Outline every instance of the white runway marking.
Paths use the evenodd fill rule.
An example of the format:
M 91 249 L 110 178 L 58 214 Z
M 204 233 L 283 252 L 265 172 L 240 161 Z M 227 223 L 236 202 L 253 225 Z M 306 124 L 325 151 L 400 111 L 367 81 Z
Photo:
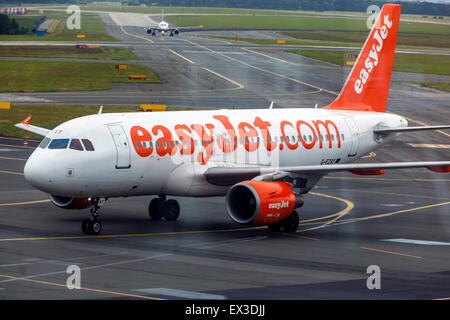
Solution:
M 446 242 L 430 241 L 423 240 L 407 239 L 400 238 L 396 239 L 384 239 L 380 241 L 383 241 L 394 242 L 410 244 L 428 245 L 435 246 L 450 246 L 450 242 Z
M 204 300 L 202 299 L 215 300 L 225 300 L 226 298 L 225 296 L 221 295 L 207 294 L 199 292 L 192 291 L 188 291 L 166 288 L 149 288 L 147 289 L 136 289 L 136 291 L 148 294 L 157 295 L 161 295 L 175 297 L 190 299 L 197 299 Z
M 8 264 L 0 265 L 0 267 L 9 267 L 18 266 L 27 265 L 31 263 L 18 263 L 16 264 Z

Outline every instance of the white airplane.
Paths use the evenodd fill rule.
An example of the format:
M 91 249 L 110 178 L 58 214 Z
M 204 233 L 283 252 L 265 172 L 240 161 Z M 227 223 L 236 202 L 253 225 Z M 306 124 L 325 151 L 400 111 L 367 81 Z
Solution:
M 91 208 L 91 217 L 82 222 L 83 233 L 100 234 L 101 226 L 97 211 L 107 198 L 149 195 L 157 195 L 149 204 L 148 212 L 152 219 L 176 220 L 180 212 L 179 203 L 167 196 L 201 197 L 224 196 L 228 213 L 235 222 L 250 226 L 268 226 L 270 230 L 296 231 L 299 223 L 299 216 L 295 209 L 303 205 L 303 195 L 311 190 L 323 176 L 331 172 L 346 171 L 360 175 L 382 175 L 386 169 L 419 168 L 423 167 L 436 172 L 450 172 L 450 161 L 369 163 L 354 163 L 358 158 L 382 146 L 403 132 L 425 130 L 448 129 L 450 125 L 441 126 L 409 127 L 406 119 L 395 114 L 385 113 L 386 109 L 401 6 L 385 4 L 339 96 L 325 108 L 226 110 L 204 111 L 181 111 L 157 113 L 116 113 L 85 116 L 68 121 L 51 130 L 30 125 L 30 117 L 15 126 L 45 137 L 27 161 L 24 170 L 25 179 L 34 187 L 49 194 L 54 205 L 66 209 L 78 209 Z
M 161 20 L 161 22 L 156 26 L 146 28 L 147 33 L 153 35 L 151 36 L 156 36 L 156 32 L 160 32 L 163 37 L 165 34 L 170 32 L 170 36 L 178 35 L 180 31 L 180 28 L 173 28 L 169 27 L 169 24 L 165 21 L 164 20 L 164 9 L 162 9 Z

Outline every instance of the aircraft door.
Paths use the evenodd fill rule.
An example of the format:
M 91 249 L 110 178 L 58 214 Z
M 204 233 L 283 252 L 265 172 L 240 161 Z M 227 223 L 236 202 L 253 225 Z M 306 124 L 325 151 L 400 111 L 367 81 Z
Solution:
M 355 122 L 353 118 L 349 117 L 345 118 L 346 123 L 349 129 L 351 142 L 351 147 L 348 156 L 356 156 L 358 151 L 359 145 L 359 132 Z
M 108 124 L 108 128 L 112 136 L 116 150 L 116 169 L 127 169 L 131 167 L 130 160 L 130 151 L 129 142 L 127 137 L 123 128 L 120 124 Z

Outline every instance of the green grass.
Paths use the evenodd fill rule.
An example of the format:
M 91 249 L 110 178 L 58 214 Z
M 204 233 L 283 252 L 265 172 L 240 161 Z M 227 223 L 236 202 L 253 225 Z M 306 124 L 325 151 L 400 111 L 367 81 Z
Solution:
M 393 69 L 394 71 L 409 72 L 443 75 L 450 75 L 450 56 L 446 55 L 415 54 L 400 53 L 395 54 Z M 353 51 L 355 52 L 347 51 L 315 50 L 301 50 L 294 49 L 285 51 L 302 55 L 311 58 L 339 65 L 346 65 L 347 58 L 346 57 L 348 53 L 359 53 L 359 51 Z
M 62 123 L 71 119 L 91 114 L 95 114 L 99 111 L 99 106 L 61 105 L 13 105 L 10 110 L 0 110 L 0 136 L 20 137 L 43 138 L 31 133 L 27 133 L 23 130 L 14 127 L 14 124 L 19 123 L 29 115 L 32 115 L 31 123 L 37 126 L 52 129 Z M 120 112 L 134 112 L 139 110 L 139 106 L 104 106 L 103 113 Z
M 230 41 L 237 41 L 257 44 L 266 45 L 281 45 L 279 46 L 288 45 L 300 45 L 323 46 L 331 46 L 352 47 L 356 47 L 361 46 L 357 43 L 332 42 L 327 41 L 305 40 L 284 40 L 287 41 L 283 44 L 278 44 L 277 39 L 257 38 L 243 38 L 239 37 L 219 36 L 207 36 L 213 38 L 222 39 Z
M 48 19 L 59 20 L 59 24 L 55 31 L 51 33 L 47 32 L 46 36 L 39 37 L 36 35 L 31 33 L 23 35 L 0 35 L 0 41 L 76 41 L 83 42 L 90 41 L 88 42 L 99 41 L 118 41 L 118 40 L 108 35 L 104 30 L 104 24 L 100 17 L 96 14 L 81 14 L 81 30 L 69 30 L 66 25 L 67 14 L 58 12 L 50 12 L 45 14 Z M 76 35 L 80 33 L 85 34 L 85 38 L 77 38 Z M 41 17 L 33 17 L 39 21 Z M 22 18 L 30 18 L 25 16 Z
M 80 62 L 30 61 L 0 61 L 0 74 L 5 75 L 0 78 L 0 92 L 7 92 L 67 91 L 96 90 L 103 90 L 110 89 L 110 82 L 117 82 L 161 83 L 161 80 L 152 72 L 143 66 L 137 65 L 128 65 L 128 70 L 119 70 L 115 69 L 115 64 L 110 63 Z M 147 75 L 147 80 L 128 80 L 129 74 L 143 74 Z
M 362 44 L 364 43 L 368 35 L 368 31 L 360 32 L 343 32 L 321 31 L 284 31 L 279 34 L 299 39 L 304 39 L 325 41 L 346 42 Z M 434 47 L 439 48 L 450 48 L 449 34 L 441 34 L 425 35 L 417 33 L 399 33 L 397 39 L 397 45 L 400 46 Z
M 31 124 L 41 127 L 52 129 L 66 121 L 79 117 L 98 113 L 99 106 L 79 105 L 19 105 L 13 104 L 10 110 L 0 110 L 0 136 L 17 137 L 22 137 L 42 139 L 42 137 L 31 133 L 27 133 L 23 130 L 14 127 L 14 124 L 18 123 L 25 119 L 28 115 L 32 115 Z M 139 106 L 104 106 L 102 113 L 108 113 L 136 112 L 139 111 Z M 179 109 L 171 108 L 167 107 L 167 111 L 181 110 Z
M 424 87 L 431 88 L 446 92 L 450 92 L 450 82 L 427 82 L 419 83 L 413 82 L 413 84 L 419 84 L 419 85 Z
M 0 57 L 22 57 L 45 58 L 79 58 L 94 59 L 117 60 L 136 60 L 136 58 L 130 49 L 122 47 L 106 47 L 92 48 L 78 49 L 75 45 L 71 46 L 12 46 L 4 45 L 0 47 Z

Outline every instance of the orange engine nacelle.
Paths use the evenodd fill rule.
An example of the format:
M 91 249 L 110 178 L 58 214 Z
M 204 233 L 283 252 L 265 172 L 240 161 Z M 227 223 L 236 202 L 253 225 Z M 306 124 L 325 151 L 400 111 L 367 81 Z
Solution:
M 49 194 L 49 197 L 52 203 L 56 206 L 60 208 L 67 209 L 85 209 L 90 207 L 91 206 L 91 202 L 89 198 L 77 198 L 69 197 L 57 196 Z
M 303 198 L 299 195 L 295 195 L 287 182 L 250 181 L 245 181 L 232 186 L 227 193 L 226 200 L 226 204 L 229 215 L 236 222 L 245 225 L 258 226 L 262 226 L 271 224 L 287 218 L 292 213 L 294 209 L 303 205 Z

